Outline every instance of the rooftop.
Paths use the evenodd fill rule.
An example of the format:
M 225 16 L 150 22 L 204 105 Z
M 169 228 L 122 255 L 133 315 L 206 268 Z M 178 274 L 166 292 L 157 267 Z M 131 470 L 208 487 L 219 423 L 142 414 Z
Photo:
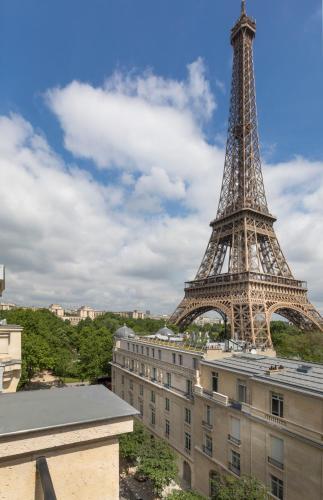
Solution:
M 250 377 L 254 380 L 258 380 L 262 382 L 266 382 L 301 392 L 305 392 L 317 396 L 323 396 L 323 365 L 308 362 L 275 357 L 275 358 L 259 354 L 259 355 L 245 353 L 241 354 L 235 354 L 230 357 L 213 361 L 202 360 L 203 363 L 227 370 L 233 371 L 244 374 Z
M 58 428 L 88 423 L 103 422 L 113 419 L 134 416 L 139 412 L 103 386 L 102 385 L 31 391 L 27 391 L 0 395 L 0 437 L 42 430 Z

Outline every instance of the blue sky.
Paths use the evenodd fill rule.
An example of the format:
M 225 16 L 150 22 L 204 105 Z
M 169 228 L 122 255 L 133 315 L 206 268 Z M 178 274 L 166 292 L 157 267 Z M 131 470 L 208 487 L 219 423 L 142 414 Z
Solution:
M 210 124 L 209 133 L 225 133 L 227 116 L 231 73 L 231 48 L 229 42 L 229 30 L 240 9 L 240 1 L 180 0 L 173 1 L 129 0 L 54 0 L 1 0 L 0 49 L 1 79 L 0 110 L 5 113 L 14 110 L 22 114 L 35 125 L 46 131 L 52 145 L 63 153 L 60 133 L 54 118 L 44 106 L 42 95 L 47 89 L 58 85 L 62 86 L 75 79 L 98 85 L 118 67 L 126 70 L 152 68 L 155 73 L 171 78 L 182 79 L 185 75 L 186 65 L 202 56 L 206 64 L 211 87 L 218 94 L 217 124 Z M 248 0 L 248 12 L 256 19 L 258 26 L 255 53 L 259 120 L 264 153 L 272 153 L 274 160 L 286 160 L 297 153 L 316 159 L 322 158 L 323 146 L 321 129 L 323 74 L 321 0 L 271 0 L 267 2 Z M 217 80 L 225 84 L 225 94 L 218 93 Z
M 108 309 L 140 308 L 169 313 L 181 297 L 184 280 L 194 277 L 209 237 L 208 221 L 215 216 L 222 174 L 230 91 L 232 51 L 229 40 L 230 29 L 240 13 L 240 0 L 149 0 L 1 0 L 0 7 L 0 168 L 2 177 L 0 227 L 2 238 L 0 259 L 7 267 L 7 299 L 22 303 L 45 304 L 56 301 L 68 305 L 88 304 Z M 323 81 L 322 12 L 321 0 L 247 0 L 247 12 L 258 21 L 255 54 L 258 110 L 266 186 L 271 208 L 279 217 L 277 232 L 297 278 L 308 279 L 313 301 L 322 309 L 320 270 L 323 266 L 323 225 L 321 200 L 323 195 L 322 89 Z

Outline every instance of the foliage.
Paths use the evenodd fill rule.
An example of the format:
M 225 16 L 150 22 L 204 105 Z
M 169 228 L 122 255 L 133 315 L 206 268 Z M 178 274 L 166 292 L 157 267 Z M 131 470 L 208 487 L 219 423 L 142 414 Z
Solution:
M 214 489 L 217 493 L 211 498 L 214 500 L 267 500 L 268 496 L 268 493 L 265 486 L 255 478 L 245 476 L 238 479 L 231 476 L 219 476 L 214 481 Z
M 187 491 L 177 490 L 172 492 L 168 497 L 167 495 L 167 500 L 206 500 L 206 497 L 203 496 L 193 491 Z
M 112 359 L 113 337 L 115 330 L 125 323 L 140 335 L 155 332 L 164 325 L 164 321 L 148 319 L 140 320 L 125 320 L 114 314 L 108 313 L 98 317 L 93 321 L 89 319 L 83 320 L 76 326 L 72 326 L 69 321 L 64 321 L 56 316 L 46 309 L 41 309 L 35 311 L 17 308 L 10 311 L 0 311 L 0 319 L 6 318 L 9 324 L 18 324 L 23 327 L 22 342 L 22 373 L 19 388 L 23 387 L 36 373 L 46 369 L 52 370 L 55 375 L 63 379 L 69 378 L 94 381 L 101 376 L 110 374 L 110 363 Z
M 142 424 L 135 422 L 133 433 L 127 434 L 120 437 L 120 453 L 122 457 L 137 465 L 137 472 L 147 477 L 152 481 L 156 495 L 160 495 L 162 491 L 172 480 L 176 478 L 178 472 L 176 462 L 176 457 L 174 453 L 167 443 L 161 439 L 157 438 L 151 437 Z
M 305 361 L 323 363 L 323 336 L 321 332 L 314 331 L 308 332 L 303 332 L 283 321 L 273 321 L 271 324 L 271 333 L 274 346 L 278 356 L 292 358 L 300 359 Z

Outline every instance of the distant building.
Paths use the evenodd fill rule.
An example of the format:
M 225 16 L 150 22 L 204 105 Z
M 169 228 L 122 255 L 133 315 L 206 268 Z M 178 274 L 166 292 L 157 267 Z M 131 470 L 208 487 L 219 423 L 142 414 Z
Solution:
M 203 327 L 207 325 L 209 325 L 211 326 L 215 324 L 224 324 L 224 321 L 220 318 L 212 318 L 206 317 L 200 316 L 202 317 L 198 317 L 193 323 L 198 326 Z
M 21 375 L 21 339 L 22 327 L 15 325 L 8 325 L 6 320 L 1 320 L 0 323 L 0 393 L 5 392 L 15 392 Z M 5 271 L 4 266 L 0 266 L 0 297 L 5 288 Z
M 82 306 L 75 311 L 69 311 L 65 310 L 61 305 L 55 304 L 49 305 L 49 310 L 58 317 L 64 320 L 64 321 L 68 320 L 75 327 L 79 322 L 88 318 L 92 320 L 101 315 L 105 313 L 105 311 L 101 311 L 95 310 L 88 306 Z
M 0 310 L 4 311 L 11 310 L 17 308 L 17 305 L 12 303 L 0 303 Z
M 52 304 L 49 306 L 49 310 L 54 314 L 59 317 L 64 317 L 64 310 L 62 306 L 57 304 Z
M 146 315 L 144 312 L 136 310 L 132 310 L 134 311 L 115 312 L 114 314 L 118 315 L 123 318 L 134 319 L 145 319 Z

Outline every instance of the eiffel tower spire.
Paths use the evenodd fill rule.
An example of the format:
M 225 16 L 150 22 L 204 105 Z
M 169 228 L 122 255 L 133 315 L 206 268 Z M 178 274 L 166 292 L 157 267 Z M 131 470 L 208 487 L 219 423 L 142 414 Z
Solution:
M 245 3 L 242 1 L 241 16 L 231 31 L 231 43 L 233 47 L 233 67 L 229 124 L 223 181 L 218 211 L 219 217 L 243 208 L 251 208 L 260 212 L 269 213 L 266 198 L 261 168 L 261 163 L 259 145 L 256 100 L 253 55 L 253 42 L 256 32 L 256 24 L 252 19 L 246 16 Z
M 253 44 L 256 32 L 256 22 L 246 14 L 245 0 L 241 3 L 241 14 L 231 31 L 231 42 L 233 49 L 233 67 L 229 122 L 223 179 L 217 215 L 211 223 L 212 233 L 204 256 L 194 281 L 186 283 L 184 299 L 169 320 L 184 328 L 200 315 L 210 310 L 217 310 L 230 324 L 232 338 L 267 347 L 271 347 L 270 320 L 273 313 L 277 312 L 301 328 L 305 329 L 312 328 L 323 330 L 323 319 L 307 299 L 307 291 L 305 283 L 295 279 L 283 254 L 273 227 L 276 220 L 269 212 L 263 180 L 259 146 L 253 54 Z

